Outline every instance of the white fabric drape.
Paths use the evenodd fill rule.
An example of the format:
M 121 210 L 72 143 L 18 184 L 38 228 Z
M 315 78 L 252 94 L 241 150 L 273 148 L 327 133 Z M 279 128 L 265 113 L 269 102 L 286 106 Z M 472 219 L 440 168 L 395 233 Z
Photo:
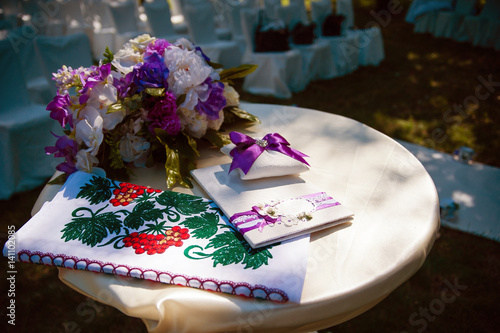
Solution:
M 242 103 L 240 107 L 260 118 L 263 123 L 246 129 L 246 133 L 259 137 L 276 131 L 295 142 L 294 147 L 310 156 L 311 170 L 303 175 L 304 179 L 320 186 L 355 213 L 355 219 L 348 228 L 327 230 L 313 234 L 309 246 L 309 257 L 301 304 L 276 304 L 178 286 L 170 286 L 133 279 L 73 270 L 60 269 L 59 276 L 65 283 L 83 294 L 115 307 L 127 315 L 142 318 L 150 332 L 235 332 L 239 331 L 266 332 L 308 332 L 336 325 L 362 313 L 375 305 L 408 279 L 420 268 L 431 248 L 439 226 L 439 203 L 434 183 L 420 162 L 402 146 L 386 136 L 360 123 L 344 117 L 301 108 Z M 149 169 L 137 170 L 134 183 L 161 188 L 165 186 L 163 165 L 153 171 Z M 204 150 L 197 164 L 199 168 L 231 162 L 228 157 Z M 191 192 L 199 195 L 204 192 L 196 185 Z M 190 192 L 185 189 L 177 188 L 174 190 Z

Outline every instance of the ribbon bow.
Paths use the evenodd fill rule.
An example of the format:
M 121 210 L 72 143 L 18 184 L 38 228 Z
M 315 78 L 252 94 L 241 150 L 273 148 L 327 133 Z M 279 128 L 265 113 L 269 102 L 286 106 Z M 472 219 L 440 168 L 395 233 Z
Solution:
M 260 140 L 256 140 L 244 134 L 234 131 L 229 134 L 231 141 L 237 146 L 230 151 L 230 154 L 233 158 L 229 172 L 237 168 L 240 168 L 244 174 L 247 174 L 256 159 L 266 150 L 273 150 L 284 154 L 308 165 L 309 165 L 303 158 L 308 156 L 294 149 L 289 147 L 289 142 L 277 133 L 270 133 L 266 135 Z
M 273 225 L 282 218 L 280 216 L 274 217 L 269 215 L 262 212 L 261 208 L 254 205 L 250 211 L 235 214 L 229 219 L 237 228 L 242 234 L 252 230 L 257 229 L 261 232 L 266 225 Z

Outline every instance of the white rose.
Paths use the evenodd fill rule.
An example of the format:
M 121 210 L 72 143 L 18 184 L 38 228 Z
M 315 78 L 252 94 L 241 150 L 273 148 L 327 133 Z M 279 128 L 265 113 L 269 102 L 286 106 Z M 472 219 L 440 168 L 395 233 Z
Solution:
M 226 106 L 238 106 L 239 104 L 239 95 L 238 93 L 233 87 L 226 83 L 224 83 L 224 90 L 223 94 L 226 100 Z
M 156 38 L 151 36 L 148 34 L 143 34 L 133 39 L 129 40 L 129 42 L 133 48 L 134 48 L 140 51 L 144 51 L 149 44 L 156 40 Z
M 131 73 L 135 65 L 143 60 L 142 54 L 138 50 L 133 48 L 131 44 L 127 43 L 124 47 L 114 54 L 114 59 L 113 57 L 112 65 L 116 67 L 118 71 L 124 75 Z

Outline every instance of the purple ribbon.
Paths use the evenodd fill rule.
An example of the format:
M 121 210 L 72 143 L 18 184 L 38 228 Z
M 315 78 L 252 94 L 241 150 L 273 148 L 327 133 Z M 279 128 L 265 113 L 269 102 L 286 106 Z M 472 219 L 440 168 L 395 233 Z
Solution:
M 234 214 L 230 219 L 242 234 L 248 231 L 258 228 L 261 233 L 265 225 L 271 225 L 277 222 L 281 217 L 274 218 L 266 214 L 260 214 L 260 208 L 254 205 L 250 211 L 248 211 Z M 246 228 L 239 228 L 239 225 L 244 224 L 249 222 L 256 222 L 256 224 L 250 227 Z M 236 219 L 243 216 L 246 218 L 239 222 L 233 222 Z
M 302 157 L 308 157 L 308 156 L 294 149 L 289 147 L 289 142 L 277 133 L 269 133 L 260 140 L 256 140 L 242 133 L 233 131 L 229 134 L 231 141 L 237 146 L 230 151 L 230 154 L 233 158 L 229 172 L 237 168 L 240 168 L 244 174 L 247 174 L 256 159 L 266 150 L 273 150 L 284 154 L 308 165 L 307 161 Z

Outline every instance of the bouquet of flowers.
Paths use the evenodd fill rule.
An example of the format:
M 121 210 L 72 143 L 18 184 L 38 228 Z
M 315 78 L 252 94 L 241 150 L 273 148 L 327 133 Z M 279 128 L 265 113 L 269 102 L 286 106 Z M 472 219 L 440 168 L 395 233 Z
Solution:
M 186 39 L 180 39 L 173 43 L 146 35 L 142 35 L 128 42 L 114 55 L 107 49 L 99 65 L 74 69 L 64 66 L 53 74 L 58 90 L 57 94 L 47 107 L 51 117 L 59 122 L 63 129 L 63 135 L 57 137 L 55 146 L 46 147 L 47 154 L 65 158 L 56 168 L 68 175 L 78 170 L 121 178 L 131 173 L 131 167 L 148 167 L 159 161 L 165 162 L 167 187 L 171 187 L 177 183 L 183 186 L 190 186 L 190 171 L 195 168 L 195 160 L 198 155 L 197 139 L 205 138 L 220 148 L 230 140 L 219 130 L 222 124 L 241 119 L 258 122 L 256 117 L 238 108 L 239 95 L 231 85 L 233 79 L 241 78 L 255 70 L 255 65 L 245 65 L 223 70 L 221 65 L 211 62 L 201 49 Z

